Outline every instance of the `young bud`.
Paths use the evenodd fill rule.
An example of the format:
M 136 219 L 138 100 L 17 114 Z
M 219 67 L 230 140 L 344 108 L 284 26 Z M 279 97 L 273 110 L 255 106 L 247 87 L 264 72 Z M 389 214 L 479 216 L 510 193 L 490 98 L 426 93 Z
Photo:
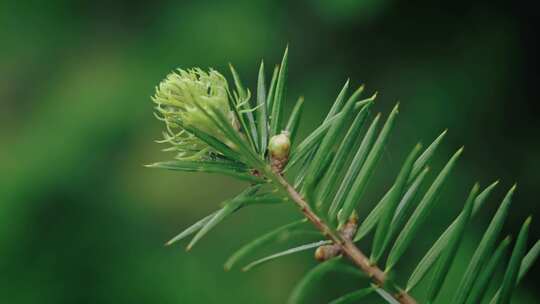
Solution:
M 291 144 L 288 132 L 281 132 L 283 133 L 271 137 L 269 142 L 268 149 L 271 161 L 273 167 L 277 172 L 281 172 L 287 163 L 289 158 L 290 148 Z
M 281 159 L 288 158 L 291 143 L 289 137 L 287 133 L 281 133 L 281 134 L 273 136 L 270 140 L 268 148 L 271 156 L 277 158 Z
M 214 70 L 207 72 L 197 68 L 187 70 L 180 69 L 168 75 L 158 86 L 152 99 L 156 105 L 156 113 L 159 119 L 165 122 L 166 126 L 165 138 L 162 142 L 169 142 L 172 146 L 171 150 L 178 152 L 178 158 L 197 158 L 209 151 L 208 145 L 184 130 L 183 126 L 197 129 L 226 142 L 224 135 L 218 130 L 210 118 L 203 111 L 210 112 L 221 111 L 225 116 L 229 116 L 230 110 L 227 91 L 228 87 L 226 79 L 218 72 Z
M 342 253 L 341 252 L 340 247 L 334 244 L 330 244 L 332 245 L 324 245 L 317 248 L 315 252 L 315 258 L 317 261 L 322 262 L 337 256 Z

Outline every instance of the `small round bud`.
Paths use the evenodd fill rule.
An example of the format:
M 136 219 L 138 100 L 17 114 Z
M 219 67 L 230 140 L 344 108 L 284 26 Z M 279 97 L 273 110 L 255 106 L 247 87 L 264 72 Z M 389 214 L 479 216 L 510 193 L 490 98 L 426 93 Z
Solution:
M 281 133 L 270 138 L 268 149 L 272 158 L 281 159 L 279 160 L 287 159 L 289 155 L 291 143 L 289 137 L 287 133 Z
M 290 148 L 291 144 L 288 132 L 282 132 L 281 134 L 271 137 L 268 147 L 269 154 L 272 167 L 275 171 L 281 174 L 283 170 L 289 159 Z
M 324 245 L 317 248 L 314 255 L 316 260 L 322 262 L 337 256 L 342 253 L 341 252 L 340 247 L 334 244 L 330 244 L 332 245 Z
M 315 252 L 315 256 L 314 254 L 316 260 L 321 262 L 326 260 L 326 252 L 325 247 L 324 249 L 322 245 L 321 247 L 318 247 Z

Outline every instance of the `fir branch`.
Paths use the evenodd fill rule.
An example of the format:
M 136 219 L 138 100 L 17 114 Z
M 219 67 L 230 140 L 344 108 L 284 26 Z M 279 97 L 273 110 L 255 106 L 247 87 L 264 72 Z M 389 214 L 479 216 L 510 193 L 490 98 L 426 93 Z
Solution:
M 413 304 L 420 302 L 410 293 L 431 269 L 435 270 L 427 301 L 431 303 L 442 288 L 470 218 L 476 214 L 497 183 L 491 185 L 477 195 L 478 185 L 473 187 L 463 210 L 447 228 L 415 267 L 404 290 L 388 275 L 418 235 L 436 203 L 462 151 L 458 150 L 439 173 L 410 216 L 416 195 L 428 170 L 428 163 L 445 135 L 446 130 L 420 154 L 421 146 L 417 145 L 405 160 L 395 180 L 362 223 L 358 223 L 356 208 L 367 191 L 398 115 L 398 105 L 394 107 L 381 130 L 377 131 L 380 114 L 376 115 L 362 137 L 361 130 L 376 96 L 358 101 L 363 85 L 347 99 L 348 79 L 323 122 L 297 146 L 292 147 L 303 107 L 303 98 L 299 99 L 287 121 L 283 115 L 288 63 L 286 50 L 281 65 L 274 70 L 269 91 L 266 87 L 263 63 L 258 74 L 256 106 L 250 104 L 250 90 L 244 87 L 237 72 L 231 66 L 235 90 L 230 89 L 225 77 L 213 69 L 207 72 L 200 69 L 180 70 L 169 75 L 157 88 L 153 98 L 158 119 L 165 123 L 165 139 L 160 142 L 172 145 L 166 150 L 176 152 L 175 160 L 155 163 L 151 167 L 188 172 L 218 173 L 252 182 L 251 186 L 234 198 L 226 200 L 218 210 L 190 226 L 166 244 L 170 245 L 192 234 L 196 234 L 188 246 L 188 250 L 216 226 L 245 206 L 261 204 L 278 204 L 291 201 L 300 209 L 303 219 L 278 228 L 248 243 L 234 254 L 224 265 L 228 269 L 264 245 L 277 242 L 285 237 L 316 235 L 319 241 L 289 248 L 259 259 L 245 266 L 244 270 L 293 253 L 316 248 L 314 257 L 322 262 L 340 256 L 347 257 L 352 268 L 370 278 L 371 284 L 337 299 L 335 303 L 357 299 L 373 291 L 389 303 Z M 494 248 L 509 210 L 514 186 L 508 192 L 475 251 L 455 293 L 453 303 L 481 302 L 489 281 L 489 275 L 480 273 L 486 268 L 491 272 L 498 262 L 496 258 L 484 266 Z M 526 254 L 527 231 L 530 223 L 528 218 L 518 237 L 502 284 L 492 302 L 508 303 L 515 287 L 539 255 L 538 243 Z M 370 255 L 354 243 L 374 231 L 375 235 Z M 293 166 L 299 168 L 292 185 L 283 175 Z M 311 223 L 314 229 L 299 229 L 306 222 Z M 383 256 L 388 256 L 383 269 L 378 264 Z M 302 280 L 302 286 L 306 286 L 313 274 Z M 320 267 L 332 271 L 333 262 Z

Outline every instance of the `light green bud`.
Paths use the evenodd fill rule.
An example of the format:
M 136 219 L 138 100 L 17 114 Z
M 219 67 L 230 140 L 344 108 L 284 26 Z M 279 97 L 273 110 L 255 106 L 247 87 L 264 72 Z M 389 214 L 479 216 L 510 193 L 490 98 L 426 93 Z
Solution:
M 269 142 L 268 148 L 271 157 L 277 159 L 281 160 L 288 159 L 291 144 L 289 136 L 286 132 L 272 137 Z
M 203 112 L 201 108 L 210 113 L 220 110 L 224 115 L 229 116 L 230 110 L 228 96 L 228 85 L 226 79 L 218 72 L 211 69 L 207 72 L 199 68 L 186 70 L 179 69 L 170 74 L 156 87 L 156 91 L 152 99 L 156 105 L 156 113 L 159 119 L 165 122 L 166 126 L 165 139 L 161 142 L 169 142 L 172 146 L 169 150 L 178 151 L 178 158 L 198 158 L 211 150 L 205 143 L 183 129 L 181 126 L 196 128 L 225 142 L 224 135 L 217 129 L 211 119 Z

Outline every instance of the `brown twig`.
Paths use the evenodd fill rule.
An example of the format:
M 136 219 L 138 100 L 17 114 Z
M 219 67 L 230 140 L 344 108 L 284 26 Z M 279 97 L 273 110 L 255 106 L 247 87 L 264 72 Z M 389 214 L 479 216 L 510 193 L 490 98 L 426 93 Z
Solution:
M 340 247 L 341 252 L 345 255 L 358 267 L 371 278 L 374 283 L 383 289 L 387 280 L 386 273 L 381 270 L 377 265 L 373 265 L 368 258 L 354 243 L 351 239 L 343 238 L 340 234 L 335 232 L 320 218 L 315 214 L 309 205 L 304 199 L 279 173 L 275 174 L 272 170 L 268 170 L 268 177 L 277 182 L 300 209 L 306 218 L 313 223 L 318 230 L 330 240 Z M 410 295 L 406 291 L 401 291 L 397 293 L 391 293 L 396 300 L 402 304 L 415 304 L 418 302 Z

